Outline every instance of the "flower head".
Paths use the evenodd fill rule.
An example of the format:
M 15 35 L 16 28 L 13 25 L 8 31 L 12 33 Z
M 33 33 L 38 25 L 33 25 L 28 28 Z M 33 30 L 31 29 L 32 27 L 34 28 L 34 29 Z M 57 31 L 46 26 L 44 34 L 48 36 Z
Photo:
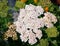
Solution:
M 42 7 L 38 6 L 35 6 L 31 4 L 30 5 L 26 5 L 25 9 L 20 9 L 20 14 L 19 12 L 18 20 L 13 23 L 16 25 L 16 31 L 21 34 L 20 37 L 20 38 L 22 41 L 23 42 L 27 42 L 28 40 L 28 43 L 32 45 L 36 43 L 37 41 L 37 39 L 35 38 L 41 39 L 42 35 L 42 31 L 37 29 L 44 26 L 44 23 L 42 21 L 43 19 L 42 18 L 40 19 L 37 17 L 42 14 L 43 14 L 43 10 L 44 11 Z M 36 31 L 35 29 L 36 27 Z M 41 10 L 41 11 L 40 12 L 40 10 Z M 39 22 L 40 21 L 42 22 Z

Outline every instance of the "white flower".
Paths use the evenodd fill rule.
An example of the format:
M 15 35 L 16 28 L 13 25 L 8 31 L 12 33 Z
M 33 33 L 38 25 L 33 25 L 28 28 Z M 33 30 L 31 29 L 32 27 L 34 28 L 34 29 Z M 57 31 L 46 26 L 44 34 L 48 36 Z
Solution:
M 37 6 L 36 8 L 36 12 L 40 13 L 39 14 L 39 15 L 43 14 L 44 11 L 42 7 L 41 6 Z
M 23 42 L 27 42 L 28 38 L 29 37 L 21 35 L 20 37 L 22 41 Z
M 25 8 L 27 10 L 34 10 L 35 8 L 35 6 L 31 4 L 30 5 L 26 5 Z
M 52 22 L 55 24 L 57 22 L 57 18 L 54 16 L 52 16 Z
M 25 17 L 26 13 L 25 9 L 20 9 L 20 14 L 19 12 L 18 20 L 21 19 L 23 19 Z
M 53 23 L 55 24 L 57 22 L 57 19 L 56 18 L 55 15 L 53 15 L 52 13 L 49 12 L 44 13 L 45 16 L 43 18 L 44 19 L 44 22 L 46 27 L 50 28 L 51 27 L 55 26 L 53 25 Z M 52 23 L 52 22 L 54 22 Z
M 55 15 L 51 14 L 53 13 L 47 12 L 43 14 L 46 16 L 44 17 L 47 17 L 51 22 L 56 23 L 57 21 L 57 17 L 56 19 Z
M 20 39 L 21 37 L 22 42 L 27 42 L 29 33 L 27 30 L 25 33 L 21 34 Z
M 27 13 L 28 16 L 34 19 L 38 17 L 39 15 L 36 11 L 32 10 L 34 11 L 30 11 L 29 14 Z
M 40 17 L 41 13 L 42 15 L 44 11 L 42 7 L 40 6 L 35 6 L 31 4 L 30 5 L 26 5 L 25 8 L 26 9 L 20 9 L 20 14 L 19 12 L 18 20 L 15 22 L 14 23 L 16 26 L 16 30 L 19 34 L 20 32 L 20 38 L 22 41 L 23 42 L 27 42 L 28 40 L 28 43 L 32 45 L 36 43 L 37 41 L 37 39 L 35 38 L 41 39 L 42 35 L 42 31 L 39 29 L 37 29 L 45 26 L 49 28 L 52 27 L 53 27 L 53 23 L 52 22 L 56 23 L 57 19 L 56 18 L 53 14 L 48 12 L 43 14 L 46 15 L 42 18 L 38 18 L 39 15 Z
M 37 28 L 35 28 L 34 31 L 35 34 L 36 32 L 36 37 L 39 39 L 41 39 L 42 35 L 42 31 Z
M 49 28 L 53 27 L 54 25 L 51 23 L 46 23 L 45 26 Z
M 29 44 L 33 45 L 34 44 L 37 42 L 37 39 L 36 39 L 32 38 L 34 39 L 29 39 Z
M 29 44 L 31 44 L 32 45 L 36 43 L 37 41 L 35 34 L 31 31 L 29 33 L 29 42 L 28 40 Z
M 51 20 L 46 17 L 43 17 L 44 21 L 44 25 L 49 28 L 54 26 L 53 25 L 53 23 L 52 25 Z
M 40 27 L 44 27 L 44 23 L 42 22 L 43 21 L 43 19 L 40 19 L 38 18 L 39 15 L 42 14 L 42 11 L 39 11 L 36 9 L 36 6 L 33 5 L 31 4 L 30 5 L 26 5 L 25 9 L 20 9 L 20 12 L 18 17 L 18 20 L 16 22 L 13 23 L 16 25 L 16 30 L 18 33 L 20 33 L 20 38 L 22 40 L 22 42 L 27 42 L 28 40 L 29 44 L 33 45 L 34 44 L 37 42 L 37 39 L 36 38 L 41 39 L 42 36 L 42 33 L 41 30 L 38 30 L 38 28 L 40 28 Z M 41 7 L 40 8 L 37 6 L 37 8 L 39 8 L 39 10 L 43 9 Z M 35 31 L 35 28 L 36 28 L 36 31 Z M 41 13 L 39 14 L 39 13 Z M 34 33 L 34 32 L 36 32 Z M 37 11 L 36 11 L 37 10 Z M 36 33 L 36 34 L 35 34 Z

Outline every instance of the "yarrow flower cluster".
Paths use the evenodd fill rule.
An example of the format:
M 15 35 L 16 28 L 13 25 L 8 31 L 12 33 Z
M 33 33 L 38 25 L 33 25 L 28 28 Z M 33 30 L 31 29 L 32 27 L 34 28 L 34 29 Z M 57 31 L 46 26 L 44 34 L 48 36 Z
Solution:
M 43 8 L 40 6 L 35 6 L 31 4 L 30 5 L 26 5 L 24 9 L 20 9 L 20 11 L 17 21 L 14 22 L 14 23 L 16 26 L 16 31 L 21 34 L 20 37 L 20 38 L 22 41 L 23 42 L 27 42 L 28 40 L 28 43 L 32 45 L 36 43 L 37 41 L 37 39 L 35 38 L 41 39 L 42 35 L 42 31 L 38 28 L 44 27 L 45 26 L 49 28 L 53 26 L 54 25 L 52 24 L 57 22 L 57 20 L 55 16 L 51 13 L 50 12 L 44 13 L 44 12 Z M 45 16 L 41 18 L 38 18 L 38 15 L 39 17 L 42 13 L 43 15 L 43 12 Z M 54 23 L 52 23 L 52 22 L 53 22 Z

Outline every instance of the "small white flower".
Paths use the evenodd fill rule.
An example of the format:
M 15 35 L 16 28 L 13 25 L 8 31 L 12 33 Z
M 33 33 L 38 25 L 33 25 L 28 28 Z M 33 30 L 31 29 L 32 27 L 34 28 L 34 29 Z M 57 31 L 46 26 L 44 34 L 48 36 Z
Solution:
M 27 10 L 34 10 L 35 8 L 35 6 L 31 4 L 30 5 L 26 5 L 25 8 Z
M 57 17 L 56 19 L 55 15 L 51 14 L 53 13 L 47 12 L 43 14 L 46 16 L 44 17 L 47 17 L 51 22 L 56 23 L 57 21 Z
M 41 39 L 42 35 L 42 31 L 40 29 L 36 28 L 32 31 L 35 33 L 36 33 L 36 38 Z
M 20 38 L 22 41 L 23 42 L 27 42 L 28 38 L 29 37 L 21 35 Z
M 55 24 L 57 22 L 57 18 L 54 16 L 52 16 L 52 22 Z
M 25 17 L 26 13 L 25 9 L 20 9 L 20 13 L 19 14 L 18 19 L 23 19 Z
M 29 33 L 29 42 L 28 40 L 29 44 L 31 44 L 32 45 L 36 43 L 37 41 L 35 34 L 31 31 Z
M 46 17 L 43 17 L 44 21 L 44 25 L 49 28 L 54 26 L 53 25 L 53 23 L 52 25 L 51 20 Z
M 35 39 L 29 39 L 29 44 L 33 45 L 34 44 L 38 41 Z
M 29 34 L 29 31 L 26 30 L 25 32 L 20 35 L 20 37 L 22 41 L 23 42 L 27 42 Z
M 39 15 L 43 14 L 44 11 L 42 7 L 41 6 L 37 6 L 36 8 L 36 12 L 40 13 L 39 14 Z
M 53 24 L 51 23 L 46 23 L 45 26 L 49 28 L 53 27 Z

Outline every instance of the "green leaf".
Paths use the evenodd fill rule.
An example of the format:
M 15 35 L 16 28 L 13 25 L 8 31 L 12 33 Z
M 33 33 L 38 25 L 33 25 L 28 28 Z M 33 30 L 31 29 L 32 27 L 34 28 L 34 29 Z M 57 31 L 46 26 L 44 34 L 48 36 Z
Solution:
M 16 1 L 16 3 L 15 7 L 20 8 L 24 8 L 25 7 L 25 3 L 18 1 Z
M 49 46 L 48 40 L 46 39 L 41 39 L 40 42 L 40 46 Z
M 47 7 L 46 6 L 50 7 L 52 4 L 50 0 L 39 0 L 38 4 L 36 5 L 39 5 L 43 7 Z
M 41 39 L 38 44 L 35 45 L 37 46 L 49 46 L 48 40 L 46 39 Z
M 38 46 L 40 46 L 40 44 L 35 45 Z
M 0 17 L 6 17 L 7 15 L 8 9 L 9 9 L 7 5 L 7 0 L 2 0 L 0 3 Z
M 51 41 L 54 46 L 58 46 L 57 43 L 57 41 L 55 40 L 53 41 Z
M 47 33 L 48 37 L 57 37 L 59 33 L 60 32 L 58 32 L 56 27 L 51 27 L 53 28 L 48 28 L 44 31 Z

